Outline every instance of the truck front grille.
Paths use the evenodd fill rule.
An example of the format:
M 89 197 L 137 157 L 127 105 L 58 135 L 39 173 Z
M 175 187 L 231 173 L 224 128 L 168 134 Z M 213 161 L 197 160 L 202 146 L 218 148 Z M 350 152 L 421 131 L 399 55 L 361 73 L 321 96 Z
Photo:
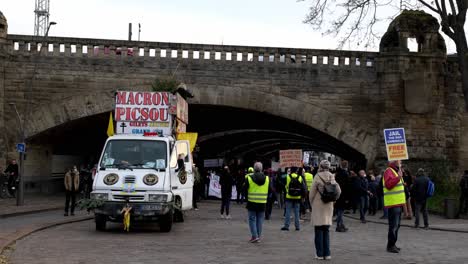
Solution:
M 124 180 L 124 183 L 135 183 L 135 176 L 126 176 Z
M 128 198 L 130 202 L 135 201 L 144 201 L 144 195 L 118 195 L 114 194 L 113 197 L 114 200 L 123 201 L 125 201 L 127 197 Z

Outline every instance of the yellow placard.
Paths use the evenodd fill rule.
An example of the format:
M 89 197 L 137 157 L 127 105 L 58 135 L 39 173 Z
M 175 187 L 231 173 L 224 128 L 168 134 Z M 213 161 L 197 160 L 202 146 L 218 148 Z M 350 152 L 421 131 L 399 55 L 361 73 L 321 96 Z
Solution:
M 190 150 L 192 153 L 195 147 L 198 136 L 198 133 L 189 132 L 187 133 L 178 133 L 177 135 L 177 139 L 180 140 L 188 140 L 190 143 Z
M 397 144 L 388 144 L 387 147 L 388 160 L 392 161 L 395 160 L 404 160 L 408 159 L 408 153 L 406 143 L 401 143 Z

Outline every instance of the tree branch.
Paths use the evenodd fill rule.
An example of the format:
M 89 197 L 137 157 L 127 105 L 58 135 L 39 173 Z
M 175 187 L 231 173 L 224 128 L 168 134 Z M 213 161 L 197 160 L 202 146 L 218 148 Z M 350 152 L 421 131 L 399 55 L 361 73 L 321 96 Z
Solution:
M 439 13 L 439 11 L 429 4 L 427 3 L 423 0 L 419 0 L 417 1 L 421 3 L 432 11 L 436 13 Z

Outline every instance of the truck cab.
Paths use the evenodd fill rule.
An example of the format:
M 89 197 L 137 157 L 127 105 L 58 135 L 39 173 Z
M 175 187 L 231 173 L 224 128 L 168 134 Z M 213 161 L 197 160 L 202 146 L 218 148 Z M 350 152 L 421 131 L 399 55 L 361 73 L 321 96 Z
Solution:
M 92 198 L 103 201 L 102 205 L 95 209 L 95 216 L 96 230 L 105 230 L 107 221 L 121 222 L 123 218 L 121 211 L 127 205 L 131 207 L 131 221 L 159 222 L 161 231 L 167 232 L 171 230 L 173 221 L 183 221 L 183 211 L 192 209 L 193 180 L 192 161 L 189 142 L 184 140 L 176 140 L 170 136 L 146 135 L 116 135 L 108 138 L 100 158 L 93 184 Z M 185 169 L 179 168 L 180 164 L 184 164 Z M 178 157 L 184 161 L 179 161 L 178 167 Z

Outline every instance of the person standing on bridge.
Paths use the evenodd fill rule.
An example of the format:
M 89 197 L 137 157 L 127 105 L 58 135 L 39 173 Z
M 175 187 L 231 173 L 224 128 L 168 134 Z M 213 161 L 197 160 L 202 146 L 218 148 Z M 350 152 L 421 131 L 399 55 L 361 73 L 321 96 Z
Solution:
M 265 215 L 266 203 L 267 203 L 268 195 L 270 192 L 270 181 L 269 177 L 266 177 L 264 173 L 262 173 L 263 168 L 262 163 L 256 162 L 254 165 L 254 173 L 249 174 L 246 176 L 245 183 L 243 188 L 246 195 L 247 201 L 248 219 L 249 227 L 251 234 L 251 238 L 248 242 L 255 243 L 260 242 L 262 232 L 262 228 Z
M 400 227 L 402 208 L 406 203 L 404 186 L 403 181 L 403 177 L 401 167 L 402 162 L 399 160 L 390 163 L 384 174 L 383 181 L 384 202 L 384 206 L 388 209 L 388 220 L 389 224 L 388 229 L 388 236 L 387 251 L 393 253 L 399 253 L 400 249 L 396 245 L 398 238 L 398 232 Z

